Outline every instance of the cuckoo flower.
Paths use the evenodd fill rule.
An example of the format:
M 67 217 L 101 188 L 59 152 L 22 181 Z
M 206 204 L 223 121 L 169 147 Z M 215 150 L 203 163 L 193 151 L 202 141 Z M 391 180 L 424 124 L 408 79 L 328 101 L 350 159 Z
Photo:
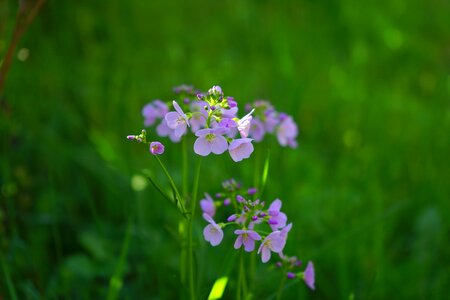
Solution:
M 203 231 L 203 233 L 205 240 L 209 242 L 212 246 L 216 246 L 220 244 L 223 238 L 223 232 L 221 228 L 218 224 L 216 224 L 212 217 L 205 213 L 203 213 L 203 217 L 206 221 L 210 223 L 210 224 L 205 227 Z
M 213 200 L 209 194 L 205 193 L 205 199 L 200 200 L 200 206 L 203 212 L 207 214 L 211 217 L 214 217 L 216 210 L 215 205 Z
M 252 139 L 248 138 L 243 138 L 239 139 L 236 139 L 231 142 L 228 148 L 230 155 L 233 160 L 233 161 L 238 162 L 244 159 L 249 158 L 251 154 L 254 150 L 254 148 L 252 144 Z
M 304 280 L 306 284 L 310 289 L 315 290 L 315 274 L 313 262 L 309 261 L 305 270 L 303 274 L 304 276 Z
M 251 122 L 249 133 L 249 134 L 255 141 L 256 142 L 262 141 L 264 137 L 265 131 L 263 123 L 257 118 L 253 118 Z
M 262 253 L 261 254 L 263 264 L 264 263 L 265 263 L 270 259 L 271 255 L 271 251 L 277 253 L 281 252 L 285 246 L 286 240 L 280 235 L 280 231 L 275 231 L 271 233 L 264 239 L 258 250 L 258 254 Z
M 238 249 L 242 246 L 242 243 L 246 252 L 251 252 L 254 250 L 255 246 L 255 241 L 257 240 L 261 240 L 261 236 L 256 232 L 252 230 L 235 230 L 234 233 L 238 235 L 233 248 Z
M 144 121 L 145 126 L 152 126 L 155 122 L 158 119 L 163 118 L 168 111 L 168 108 L 166 104 L 160 100 L 154 100 L 153 102 L 149 103 L 143 107 L 142 112 L 142 114 L 145 120 Z
M 220 154 L 224 153 L 227 149 L 228 145 L 226 138 L 222 136 L 227 130 L 226 128 L 218 127 L 213 129 L 201 129 L 196 132 L 197 139 L 194 144 L 194 152 L 199 155 L 204 156 L 208 156 L 211 152 L 215 154 Z
M 173 105 L 176 111 L 174 112 L 170 112 L 165 115 L 165 119 L 169 128 L 173 129 L 175 131 L 175 135 L 176 137 L 180 137 L 186 133 L 187 127 L 188 126 L 190 126 L 187 116 L 184 113 L 179 105 L 174 101 L 173 100 Z
M 252 119 L 252 114 L 254 111 L 254 109 L 252 109 L 249 113 L 239 120 L 237 124 L 238 131 L 239 131 L 242 138 L 247 138 L 249 132 Z
M 156 127 L 157 134 L 162 137 L 168 136 L 172 142 L 179 142 L 181 138 L 181 136 L 177 136 L 176 137 L 175 132 L 173 129 L 169 128 L 165 119 L 163 119 L 160 124 Z
M 164 153 L 164 149 L 165 149 L 163 144 L 159 142 L 155 141 L 157 142 L 151 142 L 149 151 L 154 155 L 159 155 Z
M 287 217 L 284 213 L 280 211 L 282 204 L 281 200 L 277 199 L 271 203 L 271 204 L 268 210 L 268 215 L 269 213 L 270 218 L 268 222 L 271 227 L 274 231 L 285 226 L 286 225 Z
M 289 146 L 293 148 L 295 148 L 297 145 L 295 140 L 298 134 L 298 128 L 296 124 L 293 120 L 291 116 L 282 116 L 279 118 L 283 119 L 279 125 L 276 130 L 277 138 L 281 146 Z

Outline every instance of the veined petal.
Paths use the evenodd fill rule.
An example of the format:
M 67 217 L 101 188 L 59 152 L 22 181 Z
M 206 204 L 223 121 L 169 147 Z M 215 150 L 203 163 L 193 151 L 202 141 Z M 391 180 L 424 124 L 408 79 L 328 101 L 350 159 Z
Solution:
M 165 119 L 169 128 L 174 129 L 178 126 L 178 122 L 177 122 L 179 115 L 177 112 L 170 112 L 165 115 Z
M 243 242 L 243 238 L 242 235 L 239 235 L 236 240 L 234 244 L 234 248 L 237 249 L 238 249 L 242 246 Z
M 247 236 L 248 237 L 243 237 L 243 241 L 244 247 L 246 252 L 252 252 L 254 250 L 255 246 L 255 241 L 251 238 Z
M 261 258 L 262 256 L 262 262 L 265 263 L 269 260 L 271 256 L 271 252 L 269 248 L 267 247 L 263 247 L 261 251 L 262 253 Z
M 215 154 L 221 154 L 225 152 L 228 148 L 228 144 L 226 139 L 223 136 L 219 135 L 218 134 L 211 142 L 211 151 Z
M 194 144 L 194 152 L 199 155 L 204 156 L 206 156 L 210 154 L 211 152 L 211 146 L 209 142 L 207 141 L 205 137 L 198 137 Z

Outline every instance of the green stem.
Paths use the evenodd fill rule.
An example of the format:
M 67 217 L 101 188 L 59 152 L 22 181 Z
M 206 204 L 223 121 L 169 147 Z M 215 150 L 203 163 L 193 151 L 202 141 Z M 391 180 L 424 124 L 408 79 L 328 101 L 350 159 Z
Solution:
M 279 289 L 278 291 L 276 300 L 281 300 L 282 295 L 284 288 L 284 287 L 286 280 L 286 276 L 283 276 L 283 277 L 280 283 Z
M 0 260 L 5 278 L 6 279 L 6 283 L 9 293 L 11 299 L 14 300 L 18 300 L 17 295 L 12 281 L 11 278 L 9 270 L 8 265 L 4 260 L 3 255 L 0 255 Z
M 183 199 L 180 195 L 178 190 L 172 178 L 162 162 L 158 156 L 159 155 L 156 155 L 154 156 L 160 165 L 163 171 L 168 179 L 173 190 L 174 191 L 177 203 L 177 207 L 179 205 L 182 212 L 185 217 L 188 212 L 186 210 L 184 206 Z
M 197 167 L 194 180 L 193 187 L 191 203 L 191 216 L 188 221 L 188 257 L 189 279 L 189 284 L 190 296 L 191 300 L 196 300 L 195 293 L 195 288 L 194 265 L 193 241 L 193 225 L 196 208 L 198 192 L 198 186 L 200 174 L 202 160 L 200 157 Z
M 244 249 L 241 249 L 240 254 L 239 270 L 238 277 L 238 278 L 237 299 L 241 299 L 243 295 L 243 299 L 247 299 L 247 287 L 245 274 L 244 259 Z
M 183 196 L 186 200 L 186 198 L 188 194 L 188 164 L 187 151 L 186 138 L 183 138 L 182 141 L 182 184 Z

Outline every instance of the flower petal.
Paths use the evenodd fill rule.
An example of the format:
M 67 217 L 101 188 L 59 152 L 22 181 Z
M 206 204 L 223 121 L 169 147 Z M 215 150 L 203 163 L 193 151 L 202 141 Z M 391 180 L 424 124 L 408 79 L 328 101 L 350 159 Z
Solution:
M 221 154 L 225 152 L 228 148 L 228 144 L 226 139 L 223 136 L 219 135 L 214 138 L 214 139 L 211 143 L 211 151 L 215 154 Z
M 209 142 L 207 141 L 205 137 L 198 137 L 194 144 L 194 152 L 199 155 L 204 156 L 206 156 L 210 154 L 211 152 L 211 146 Z

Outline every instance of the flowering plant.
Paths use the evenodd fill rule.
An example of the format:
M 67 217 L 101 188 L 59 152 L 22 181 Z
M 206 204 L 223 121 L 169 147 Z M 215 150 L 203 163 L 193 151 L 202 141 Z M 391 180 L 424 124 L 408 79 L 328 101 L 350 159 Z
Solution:
M 182 283 L 188 285 L 190 298 L 196 300 L 193 236 L 201 162 L 201 158 L 211 154 L 219 155 L 228 151 L 232 161 L 239 162 L 250 157 L 254 150 L 253 142 L 261 142 L 266 134 L 275 134 L 281 146 L 297 147 L 298 128 L 292 116 L 276 111 L 268 101 L 259 100 L 245 106 L 246 113 L 242 118 L 238 117 L 238 103 L 232 96 L 225 96 L 220 86 L 213 86 L 205 94 L 189 86 L 183 85 L 173 89 L 179 99 L 168 102 L 154 100 L 143 107 L 142 112 L 145 127 L 156 126 L 155 131 L 161 137 L 168 137 L 173 143 L 183 142 L 183 193 L 179 192 L 177 185 L 159 156 L 164 153 L 165 147 L 160 141 L 147 141 L 147 132 L 144 128 L 139 135 L 129 135 L 127 138 L 149 146 L 149 151 L 155 158 L 169 181 L 172 195 L 168 194 L 152 176 L 148 175 L 148 179 L 162 196 L 173 204 L 183 217 L 181 228 L 188 228 L 180 233 L 187 246 L 180 255 L 187 257 L 187 262 L 182 260 L 181 270 L 185 270 L 181 275 Z M 302 263 L 295 258 L 282 254 L 293 223 L 288 223 L 287 215 L 281 211 L 282 201 L 277 198 L 267 206 L 265 201 L 260 200 L 261 192 L 266 182 L 268 167 L 268 158 L 265 163 L 261 187 L 245 189 L 235 179 L 227 180 L 222 184 L 224 190 L 215 194 L 214 198 L 207 193 L 199 202 L 203 218 L 207 223 L 203 230 L 203 238 L 213 246 L 219 245 L 223 240 L 225 227 L 235 227 L 233 232 L 235 236 L 234 248 L 247 252 L 257 252 L 261 257 L 262 262 L 267 264 L 274 252 L 281 260 L 275 264 L 284 270 L 281 288 L 286 278 L 303 278 L 310 288 L 314 290 L 314 267 L 310 261 L 305 271 L 294 273 L 295 269 Z M 189 179 L 187 169 L 186 140 L 182 137 L 194 134 L 193 152 L 200 157 L 194 174 L 192 194 L 189 195 L 187 187 Z M 245 276 L 239 271 L 237 298 L 246 297 Z M 228 210 L 225 222 L 216 223 L 219 207 Z M 243 259 L 241 255 L 240 270 L 243 268 Z M 282 288 L 277 296 L 281 298 Z

